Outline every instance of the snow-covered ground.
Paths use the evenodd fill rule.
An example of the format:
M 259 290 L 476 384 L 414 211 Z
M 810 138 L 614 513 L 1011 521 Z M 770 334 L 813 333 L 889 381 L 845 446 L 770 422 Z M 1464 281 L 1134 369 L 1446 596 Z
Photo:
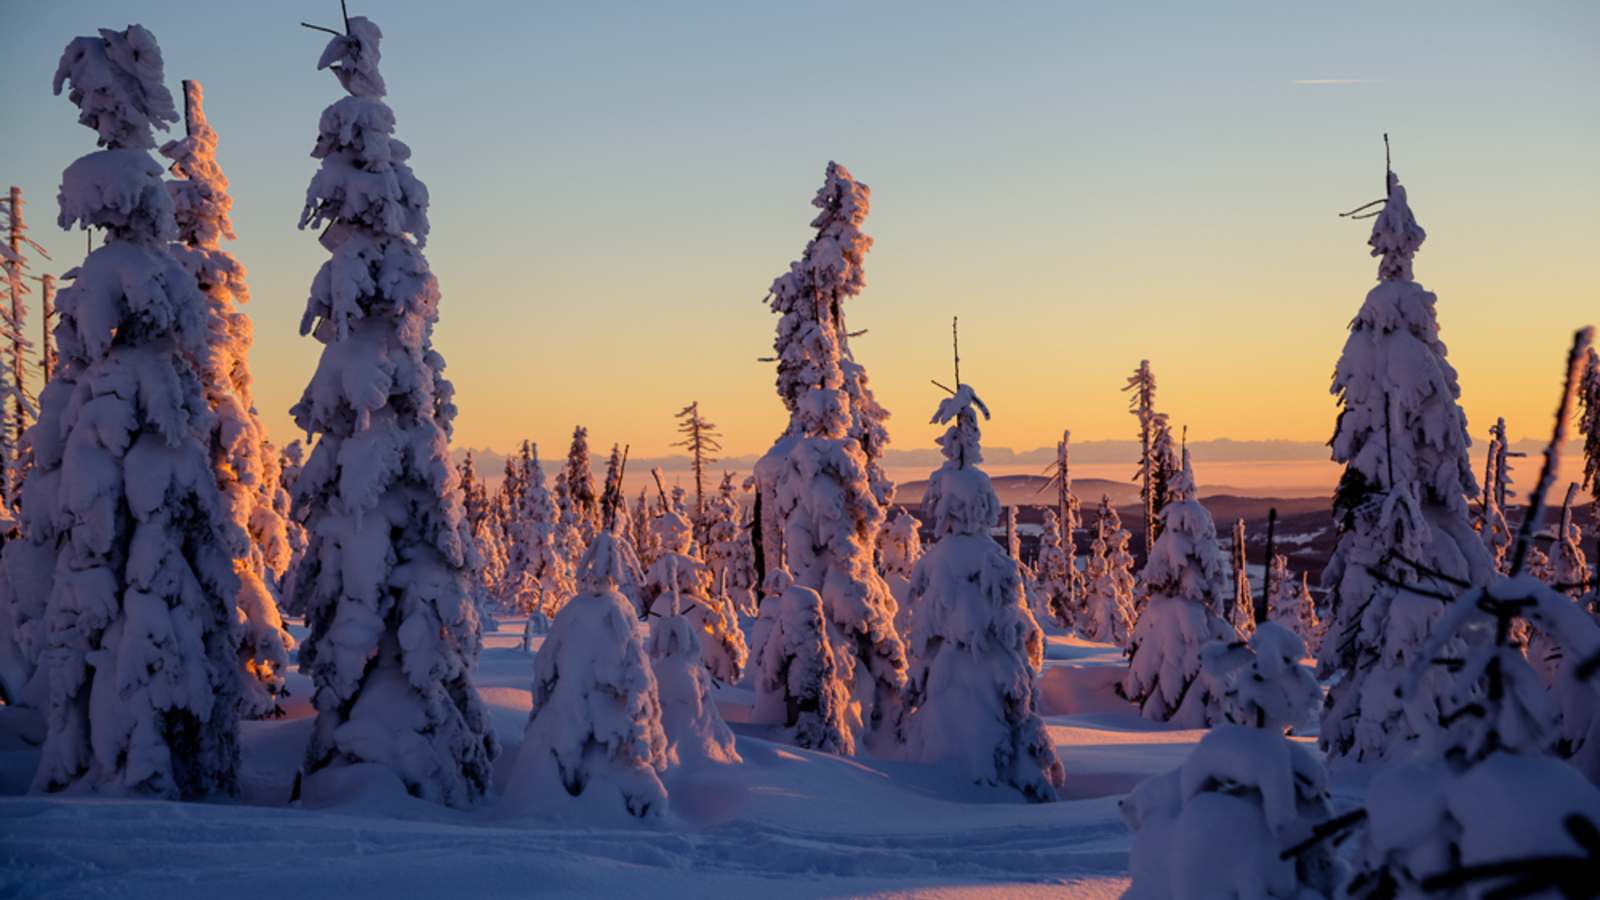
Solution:
M 1068 776 L 1061 803 L 1022 804 L 1015 793 L 959 784 L 934 767 L 866 758 L 840 758 L 769 741 L 767 728 L 746 723 L 751 696 L 742 690 L 719 690 L 718 706 L 735 731 L 743 765 L 705 767 L 668 778 L 671 810 L 663 825 L 621 829 L 572 828 L 510 817 L 490 804 L 466 814 L 407 797 L 396 783 L 354 772 L 345 782 L 292 805 L 288 802 L 311 722 L 308 681 L 295 674 L 286 719 L 244 723 L 243 802 L 217 805 L 22 795 L 37 755 L 10 727 L 0 737 L 0 896 L 53 897 L 289 896 L 293 897 L 662 896 L 807 897 L 873 895 L 949 897 L 1118 896 L 1127 886 L 1129 836 L 1116 802 L 1141 779 L 1177 766 L 1204 732 L 1169 729 L 1142 721 L 1109 690 L 1124 668 L 1117 649 L 1053 635 L 1041 684 L 1041 707 Z M 529 709 L 533 654 L 520 651 L 521 620 L 503 619 L 481 658 L 476 681 L 505 748 L 497 767 L 502 778 L 511 766 Z

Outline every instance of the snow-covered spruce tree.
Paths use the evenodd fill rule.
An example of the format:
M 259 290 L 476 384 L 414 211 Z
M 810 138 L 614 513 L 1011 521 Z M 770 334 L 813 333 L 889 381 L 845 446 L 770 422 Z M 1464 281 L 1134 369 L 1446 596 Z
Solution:
M 1272 587 L 1268 600 L 1268 618 L 1295 633 L 1305 645 L 1308 651 L 1314 654 L 1320 645 L 1323 631 L 1322 623 L 1318 619 L 1308 581 L 1308 573 L 1302 572 L 1297 579 L 1289 569 L 1287 557 L 1282 554 L 1274 554 L 1269 577 Z
M 716 574 L 719 590 L 742 616 L 755 616 L 757 606 L 754 579 L 753 552 L 749 542 L 749 532 L 746 524 L 743 499 L 731 472 L 725 474 L 717 493 L 712 499 L 708 514 L 709 565 Z
M 910 511 L 896 507 L 880 530 L 877 541 L 877 560 L 878 570 L 888 586 L 897 606 L 895 624 L 898 633 L 907 635 L 912 613 L 910 590 L 911 576 L 916 563 L 923 554 L 920 532 L 920 521 Z
M 241 714 L 252 718 L 281 715 L 285 674 L 294 641 L 282 624 L 276 587 L 290 561 L 291 551 L 282 511 L 288 502 L 280 483 L 279 462 L 255 407 L 248 356 L 254 338 L 250 319 L 237 306 L 249 300 L 245 268 L 220 242 L 234 239 L 230 216 L 232 197 L 216 156 L 218 137 L 204 114 L 202 87 L 198 81 L 183 81 L 186 137 L 163 145 L 160 153 L 173 161 L 170 170 L 177 178 L 165 184 L 173 200 L 178 234 L 171 255 L 193 276 L 204 295 L 207 353 L 192 360 L 213 417 L 207 444 L 225 515 L 251 539 L 244 554 L 233 561 L 241 586 L 234 603 L 238 612 L 239 658 L 242 673 Z
M 526 491 L 525 477 L 531 453 L 531 442 L 524 440 L 519 451 L 509 456 L 504 463 L 502 479 L 498 494 L 504 529 L 509 536 L 520 515 L 520 503 Z
M 1133 478 L 1140 483 L 1140 494 L 1143 505 L 1145 532 L 1145 550 L 1147 557 L 1154 544 L 1160 490 L 1157 486 L 1156 458 L 1153 452 L 1156 418 L 1154 405 L 1157 383 L 1148 359 L 1142 360 L 1133 375 L 1129 377 L 1123 390 L 1130 392 L 1129 410 L 1139 421 L 1140 456 L 1139 469 Z
M 722 718 L 711 697 L 712 682 L 703 658 L 698 623 L 684 613 L 684 599 L 675 591 L 671 599 L 670 608 L 652 622 L 646 647 L 657 682 L 664 731 L 668 744 L 669 757 L 675 765 L 692 766 L 708 763 L 736 763 L 741 761 L 735 746 L 734 736 Z
M 1073 573 L 1068 569 L 1072 564 L 1064 546 L 1055 510 L 1047 508 L 1044 514 L 1035 566 L 1040 591 L 1052 621 L 1061 628 L 1070 629 L 1077 626 L 1078 610 L 1073 588 Z M 1093 576 L 1085 572 L 1086 579 Z
M 1153 503 L 1155 511 L 1155 536 L 1159 539 L 1162 522 L 1162 512 L 1173 491 L 1173 485 L 1179 476 L 1181 466 L 1178 447 L 1173 438 L 1169 417 L 1166 413 L 1155 413 L 1152 422 L 1151 466 L 1153 473 Z
M 779 725 L 798 747 L 851 756 L 855 749 L 849 706 L 851 702 L 849 686 L 838 666 L 839 655 L 831 643 L 821 597 L 813 589 L 788 583 L 787 573 L 778 568 L 769 574 L 768 596 L 761 606 L 761 617 L 768 625 L 752 632 L 759 641 L 752 723 Z
M 702 644 L 702 657 L 713 678 L 727 685 L 738 683 L 748 659 L 748 651 L 737 617 L 730 604 L 720 601 L 712 592 L 712 574 L 708 566 L 693 554 L 693 526 L 685 514 L 669 510 L 651 521 L 658 553 L 645 575 L 640 591 L 638 615 L 643 619 L 672 613 L 674 601 L 682 603 L 680 615 L 692 622 Z
M 852 728 L 859 743 L 897 743 L 900 728 L 906 667 L 904 647 L 894 627 L 895 602 L 871 558 L 884 515 L 860 433 L 853 430 L 868 419 L 864 410 L 852 408 L 853 395 L 847 380 L 842 305 L 864 287 L 863 258 L 872 241 L 859 229 L 868 212 L 869 190 L 840 165 L 830 162 L 824 183 L 812 203 L 821 211 L 811 224 L 818 231 L 801 258 L 772 283 L 770 305 L 780 317 L 775 340 L 778 392 L 791 416 L 787 430 L 755 466 L 762 511 L 762 544 L 769 569 L 783 563 L 799 585 L 815 589 L 823 599 L 841 675 L 851 687 Z
M 1125 896 L 1134 900 L 1181 900 L 1205 897 L 1306 898 L 1333 897 L 1344 871 L 1328 841 L 1314 843 L 1285 859 L 1281 852 L 1300 845 L 1312 836 L 1314 828 L 1334 818 L 1326 771 L 1317 753 L 1270 730 L 1225 724 L 1207 733 L 1181 767 L 1142 782 L 1120 805 L 1123 817 L 1134 833 L 1129 859 L 1132 882 Z
M 279 491 L 274 494 L 274 502 L 279 504 L 278 512 L 284 526 L 290 556 L 284 570 L 278 581 L 278 593 L 281 613 L 291 615 L 303 615 L 304 610 L 296 607 L 295 603 L 300 594 L 290 585 L 310 544 L 305 527 L 293 514 L 292 492 L 304 464 L 305 452 L 303 443 L 297 438 L 279 451 Z
M 441 355 L 430 344 L 441 293 L 420 248 L 428 233 L 426 189 L 409 168 L 410 149 L 392 136 L 395 122 L 378 68 L 380 29 L 365 17 L 351 17 L 348 33 L 331 38 L 317 65 L 334 73 L 349 95 L 323 110 L 313 157 L 322 162 L 308 189 L 301 227 L 325 227 L 320 240 L 331 256 L 314 278 L 301 328 L 324 346 L 317 370 L 292 414 L 301 429 L 318 437 L 294 490 L 296 509 L 312 540 L 294 585 L 303 595 L 310 635 L 300 650 L 300 667 L 314 681 L 317 715 L 305 762 L 306 773 L 367 762 L 387 767 L 416 797 L 466 807 L 487 792 L 498 744 L 470 676 L 481 645 L 481 626 L 473 599 L 474 560 L 447 448 L 455 410 Z
M 669 799 L 659 776 L 669 768 L 669 746 L 663 727 L 658 684 L 643 643 L 635 627 L 638 619 L 628 600 L 616 590 L 625 567 L 611 534 L 601 531 L 581 561 L 578 579 L 579 593 L 559 611 L 536 658 L 532 712 L 508 784 L 505 805 L 522 812 L 580 820 L 606 820 L 661 817 Z
M 1200 650 L 1203 687 L 1215 707 L 1208 715 L 1210 720 L 1270 729 L 1280 734 L 1307 722 L 1321 697 L 1321 692 L 1310 667 L 1301 664 L 1306 654 L 1304 643 L 1290 629 L 1270 621 L 1260 623 L 1247 640 L 1227 642 L 1219 640 L 1206 645 Z
M 546 617 L 552 616 L 575 591 L 568 560 L 557 545 L 557 514 L 540 465 L 536 445 L 530 445 L 530 462 L 520 480 L 525 490 L 518 506 L 521 512 L 513 527 L 507 566 L 505 603 L 514 610 L 530 614 L 536 611 Z
M 1019 564 L 989 537 L 1000 504 L 982 462 L 978 413 L 988 416 L 987 408 L 968 385 L 962 384 L 939 405 L 932 422 L 949 426 L 938 441 L 946 462 L 930 476 L 923 509 L 937 540 L 916 564 L 910 585 L 914 613 L 910 634 L 912 661 L 908 696 L 912 710 L 906 724 L 907 750 L 913 760 L 957 764 L 964 775 L 982 785 L 1009 785 L 1034 802 L 1055 800 L 1065 774 L 1037 710 L 1036 674 L 1043 662 L 1043 635 L 1025 603 Z
M 494 502 L 489 493 L 486 483 L 477 472 L 474 455 L 468 450 L 458 468 L 462 492 L 464 513 L 468 529 L 482 563 L 476 582 L 481 617 L 490 603 L 498 603 L 503 595 L 509 561 L 509 553 L 503 532 L 495 514 Z
M 1234 524 L 1230 546 L 1230 582 L 1233 595 L 1225 610 L 1225 616 L 1242 637 L 1248 637 L 1254 629 L 1254 595 L 1248 578 L 1246 525 L 1243 517 L 1239 517 Z
M 567 491 L 576 527 L 582 538 L 582 546 L 586 546 L 600 528 L 600 514 L 598 496 L 596 492 L 587 440 L 587 429 L 582 426 L 575 426 L 565 468 Z M 572 561 L 577 562 L 576 554 Z
M 552 495 L 556 508 L 555 545 L 569 565 L 575 568 L 587 547 L 584 532 L 586 522 L 573 499 L 568 482 L 568 472 L 564 469 L 556 474 Z M 530 479 L 533 475 L 525 474 L 524 479 Z
M 1478 491 L 1467 457 L 1469 442 L 1455 374 L 1438 335 L 1434 295 L 1412 279 L 1412 259 L 1426 236 L 1411 214 L 1405 189 L 1390 172 L 1388 195 L 1368 240 L 1379 263 L 1378 279 L 1352 324 L 1331 386 L 1342 407 L 1331 443 L 1333 460 L 1346 466 L 1333 505 L 1340 541 L 1321 579 L 1330 592 L 1330 622 L 1319 658 L 1324 674 L 1342 673 L 1325 702 L 1320 743 L 1333 756 L 1375 761 L 1402 757 L 1416 737 L 1395 696 L 1401 673 L 1411 664 L 1441 606 L 1434 597 L 1379 580 L 1373 570 L 1401 557 L 1426 569 L 1404 566 L 1398 580 L 1419 581 L 1435 592 L 1450 586 L 1424 570 L 1474 584 L 1486 584 L 1495 566 L 1469 521 L 1468 499 Z
M 1154 721 L 1171 721 L 1186 727 L 1200 727 L 1218 721 L 1217 698 L 1200 677 L 1202 646 L 1214 641 L 1238 642 L 1239 634 L 1218 615 L 1227 582 L 1226 562 L 1219 547 L 1212 518 L 1198 499 L 1189 454 L 1185 449 L 1180 472 L 1163 513 L 1162 531 L 1141 575 L 1139 588 L 1149 599 L 1134 628 L 1131 642 L 1129 671 L 1121 685 L 1121 694 L 1138 705 L 1143 716 Z
M 66 47 L 55 75 L 56 92 L 70 83 L 70 98 L 104 149 L 77 159 L 62 174 L 59 224 L 101 229 L 105 242 L 69 275 L 74 283 L 60 294 L 59 367 L 42 393 L 40 418 L 31 435 L 34 464 L 23 486 L 22 538 L 5 547 L 4 568 L 11 603 L 43 604 L 41 622 L 48 623 L 37 658 L 47 680 L 46 735 L 33 787 L 42 791 L 74 789 L 180 798 L 233 795 L 237 792 L 239 675 L 234 600 L 240 586 L 231 561 L 244 554 L 247 537 L 223 511 L 204 441 L 213 421 L 191 360 L 207 358 L 204 301 L 193 279 L 169 254 L 176 231 L 171 198 L 162 186 L 152 130 L 178 120 L 171 95 L 163 85 L 162 55 L 152 34 L 136 25 L 75 39 Z
M 1085 607 L 1077 627 L 1079 634 L 1088 639 L 1125 648 L 1129 646 L 1135 617 L 1133 611 L 1133 593 L 1136 581 L 1132 573 L 1133 559 L 1127 548 L 1130 537 L 1108 499 L 1103 496 L 1090 555 L 1086 564 Z
M 1496 570 L 1503 573 L 1513 537 L 1504 513 L 1504 505 L 1509 492 L 1508 446 L 1504 419 L 1500 418 L 1490 432 L 1481 508 L 1477 523 L 1478 530 Z

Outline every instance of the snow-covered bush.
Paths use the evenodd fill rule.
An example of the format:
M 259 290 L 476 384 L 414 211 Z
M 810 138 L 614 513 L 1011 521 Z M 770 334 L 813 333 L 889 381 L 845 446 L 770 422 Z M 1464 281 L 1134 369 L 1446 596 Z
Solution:
M 912 709 L 906 724 L 907 751 L 912 759 L 952 764 L 976 783 L 1011 786 L 1033 801 L 1055 801 L 1065 773 L 1037 710 L 1036 672 L 1043 666 L 1043 635 L 1025 602 L 1018 563 L 989 537 L 999 504 L 990 479 L 983 470 L 977 412 L 989 412 L 969 386 L 962 384 L 939 407 L 932 421 L 950 425 L 939 441 L 946 462 L 929 477 L 924 509 L 937 540 L 916 564 L 912 578 L 911 673 L 908 694 Z
M 1134 594 L 1136 580 L 1132 572 L 1133 558 L 1128 549 L 1130 539 L 1108 497 L 1102 496 L 1094 539 L 1084 572 L 1085 588 L 1085 606 L 1078 628 L 1080 634 L 1090 640 L 1113 644 L 1125 648 L 1129 646 L 1134 623 Z
M 250 718 L 282 714 L 285 672 L 294 642 L 282 624 L 276 587 L 290 561 L 291 551 L 283 513 L 288 499 L 280 480 L 278 456 L 255 409 L 248 357 L 252 342 L 252 321 L 236 306 L 249 300 L 244 266 L 220 245 L 222 240 L 234 238 L 229 214 L 233 203 L 216 155 L 217 134 L 204 115 L 202 85 L 193 80 L 184 82 L 187 135 L 160 148 L 178 179 L 165 183 L 173 200 L 178 237 L 170 252 L 195 279 L 205 298 L 207 355 L 192 360 L 214 418 L 207 441 L 225 515 L 250 538 L 245 554 L 233 562 L 241 587 L 236 597 L 242 678 L 241 714 Z
M 823 599 L 840 674 L 850 686 L 852 729 L 856 738 L 894 744 L 900 732 L 906 665 L 904 647 L 894 627 L 895 602 L 871 558 L 883 516 L 879 495 L 885 484 L 874 484 L 869 457 L 863 449 L 864 409 L 851 407 L 862 395 L 852 393 L 842 318 L 842 305 L 865 285 L 862 260 L 872 240 L 859 230 L 868 210 L 869 190 L 842 167 L 830 162 L 825 183 L 812 202 L 821 211 L 811 224 L 817 231 L 801 259 L 773 283 L 769 302 L 780 318 L 775 341 L 778 392 L 790 414 L 790 425 L 755 467 L 762 512 L 762 543 L 769 567 L 786 566 L 797 583 L 817 591 Z
M 724 763 L 740 762 L 732 732 L 723 720 L 711 697 L 712 682 L 703 659 L 697 624 L 684 614 L 682 596 L 674 595 L 671 609 L 652 622 L 646 647 L 657 682 L 663 729 L 668 743 L 668 755 L 674 764 L 692 766 L 707 762 Z
M 625 565 L 610 534 L 601 532 L 585 555 L 578 576 L 579 593 L 559 611 L 535 660 L 532 712 L 510 776 L 504 805 L 510 809 L 539 815 L 599 821 L 662 816 L 669 798 L 659 777 L 669 766 L 668 742 L 663 727 L 657 680 L 636 627 L 637 617 L 629 602 L 616 589 Z
M 1412 258 L 1426 236 L 1408 207 L 1406 191 L 1391 172 L 1387 199 L 1375 222 L 1369 242 L 1380 261 L 1379 278 L 1353 322 L 1331 386 L 1342 407 L 1332 441 L 1333 459 L 1347 466 L 1334 499 L 1340 541 L 1323 575 L 1331 611 L 1319 661 L 1326 675 L 1338 674 L 1324 709 L 1320 742 L 1332 756 L 1374 760 L 1403 758 L 1416 737 L 1396 698 L 1401 674 L 1412 664 L 1441 606 L 1438 599 L 1382 581 L 1375 573 L 1399 557 L 1458 582 L 1486 584 L 1495 566 L 1470 524 L 1467 501 L 1478 492 L 1466 453 L 1469 444 L 1456 376 L 1438 334 L 1434 295 L 1412 280 Z M 1413 568 L 1403 576 L 1432 593 L 1454 589 L 1449 583 Z
M 1129 671 L 1120 687 L 1122 695 L 1139 705 L 1142 716 L 1157 721 L 1171 721 L 1186 727 L 1199 727 L 1217 721 L 1216 699 L 1200 679 L 1201 647 L 1214 641 L 1229 643 L 1239 640 L 1237 632 L 1218 615 L 1227 582 L 1226 563 L 1218 546 L 1212 516 L 1197 499 L 1190 457 L 1185 449 L 1180 472 L 1162 513 L 1161 530 L 1141 577 L 1140 592 L 1150 597 L 1133 630 Z
M 22 489 L 22 538 L 7 545 L 3 563 L 18 635 L 34 649 L 47 681 L 45 742 L 33 786 L 38 790 L 76 789 L 187 798 L 237 793 L 239 668 L 235 599 L 240 588 L 232 561 L 246 555 L 248 536 L 225 514 L 205 443 L 214 422 L 192 360 L 209 360 L 203 298 L 194 279 L 169 253 L 177 233 L 171 198 L 162 186 L 151 130 L 177 120 L 155 37 L 138 25 L 72 40 L 59 60 L 54 89 L 69 84 L 80 122 L 96 130 L 104 150 L 79 158 L 62 175 L 59 224 L 101 229 L 105 241 L 66 277 L 74 280 L 58 297 L 61 319 L 55 333 L 61 361 L 41 394 L 39 421 L 30 433 L 34 462 Z M 20 612 L 39 611 L 46 627 L 42 637 Z
M 752 722 L 780 725 L 796 746 L 843 755 L 854 754 L 855 746 L 849 711 L 852 698 L 837 662 L 839 655 L 832 646 L 820 596 L 812 588 L 791 584 L 778 596 L 769 595 L 762 605 L 762 620 L 772 617 L 767 628 L 757 631 L 762 640 L 758 653 Z
M 350 93 L 324 110 L 312 156 L 322 162 L 308 189 L 301 226 L 323 228 L 320 240 L 331 256 L 314 278 L 301 328 L 324 346 L 317 370 L 292 414 L 298 426 L 317 440 L 294 489 L 296 515 L 306 526 L 312 540 L 293 585 L 303 596 L 310 634 L 300 651 L 300 668 L 313 679 L 317 715 L 305 761 L 308 775 L 332 767 L 374 762 L 393 770 L 411 794 L 456 806 L 469 805 L 488 790 L 497 743 L 470 675 L 481 645 L 481 626 L 473 598 L 474 558 L 447 446 L 456 410 L 441 355 L 430 345 L 441 293 L 420 248 L 428 233 L 427 190 L 408 167 L 409 147 L 392 137 L 395 123 L 378 69 L 380 30 L 364 17 L 351 17 L 348 35 L 333 36 L 319 60 Z
M 1282 853 L 1302 843 L 1332 815 L 1326 772 L 1315 752 L 1272 731 L 1226 724 L 1207 733 L 1181 767 L 1141 783 L 1121 804 L 1122 815 L 1134 833 L 1130 859 L 1132 883 L 1126 896 L 1138 900 L 1181 900 L 1222 897 L 1304 899 L 1333 896 L 1343 871 L 1327 842 L 1316 843 L 1286 859 Z
M 1206 691 L 1215 706 L 1215 714 L 1208 719 L 1267 729 L 1280 733 L 1306 723 L 1321 698 L 1321 691 L 1310 668 L 1301 664 L 1306 654 L 1303 642 L 1289 629 L 1269 620 L 1258 626 L 1247 640 L 1228 643 L 1216 642 L 1201 648 L 1202 675 Z

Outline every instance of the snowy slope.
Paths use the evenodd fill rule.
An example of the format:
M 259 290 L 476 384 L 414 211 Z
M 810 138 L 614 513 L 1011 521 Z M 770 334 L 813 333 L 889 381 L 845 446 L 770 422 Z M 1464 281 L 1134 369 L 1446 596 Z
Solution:
M 1034 805 L 1015 802 L 1013 793 L 957 785 L 931 766 L 813 753 L 763 739 L 767 729 L 745 723 L 751 696 L 743 690 L 720 689 L 717 703 L 736 732 L 743 765 L 677 772 L 667 783 L 672 808 L 663 826 L 631 829 L 572 829 L 510 819 L 492 806 L 462 813 L 407 797 L 397 783 L 355 771 L 331 795 L 286 804 L 311 724 L 307 680 L 291 677 L 287 719 L 244 724 L 244 803 L 219 805 L 8 796 L 0 801 L 0 896 L 167 897 L 175 887 L 189 894 L 257 894 L 270 882 L 273 895 L 301 897 L 496 896 L 726 896 L 799 897 L 860 895 L 977 896 L 1118 896 L 1125 887 L 1129 839 L 1115 802 L 1139 780 L 1178 765 L 1202 733 L 1154 728 L 1107 692 L 1123 670 L 1115 649 L 1053 636 L 1040 689 L 1042 710 L 1069 777 L 1060 803 Z M 498 767 L 503 779 L 528 713 L 532 655 L 516 649 L 523 623 L 507 619 L 489 640 L 475 680 L 506 748 Z M 14 734 L 0 736 L 4 790 L 20 791 L 33 755 Z

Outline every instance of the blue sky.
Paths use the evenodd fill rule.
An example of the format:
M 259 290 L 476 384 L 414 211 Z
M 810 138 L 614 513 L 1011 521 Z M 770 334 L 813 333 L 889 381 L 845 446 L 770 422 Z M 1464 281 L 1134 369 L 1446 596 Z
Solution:
M 936 391 L 926 381 L 947 372 L 949 316 L 963 316 L 963 372 L 995 409 L 989 440 L 1022 448 L 1048 444 L 1063 426 L 1084 439 L 1123 437 L 1133 426 L 1117 388 L 1142 356 L 1154 361 L 1164 406 L 1197 437 L 1324 439 L 1335 411 L 1326 386 L 1348 322 L 1374 278 L 1363 229 L 1333 215 L 1380 194 L 1384 130 L 1429 240 L 1417 262 L 1418 278 L 1440 295 L 1439 311 L 1475 437 L 1505 414 L 1515 435 L 1544 432 L 1569 333 L 1598 310 L 1600 3 L 1088 4 L 614 4 L 354 2 L 351 11 L 379 22 L 391 104 L 434 202 L 430 259 L 445 291 L 437 340 L 459 391 L 458 443 L 506 447 L 524 435 L 559 444 L 580 420 L 602 446 L 619 439 L 655 455 L 673 439 L 671 413 L 695 398 L 722 427 L 730 452 L 759 452 L 783 424 L 766 365 L 773 320 L 760 298 L 808 238 L 809 200 L 831 158 L 874 187 L 867 292 L 855 302 L 851 325 L 871 329 L 856 344 L 904 447 L 929 444 Z M 325 38 L 296 23 L 337 24 L 336 3 L 0 2 L 7 177 L 27 192 L 34 234 L 64 268 L 81 256 L 83 240 L 53 227 L 59 171 L 93 142 L 48 84 L 61 48 L 74 35 L 139 21 L 160 38 L 170 81 L 201 79 L 236 198 L 237 254 L 251 271 L 259 407 L 277 437 L 292 437 L 287 416 L 321 349 L 295 332 L 307 286 L 324 255 L 311 234 L 296 231 L 318 114 L 340 91 L 314 64 Z

